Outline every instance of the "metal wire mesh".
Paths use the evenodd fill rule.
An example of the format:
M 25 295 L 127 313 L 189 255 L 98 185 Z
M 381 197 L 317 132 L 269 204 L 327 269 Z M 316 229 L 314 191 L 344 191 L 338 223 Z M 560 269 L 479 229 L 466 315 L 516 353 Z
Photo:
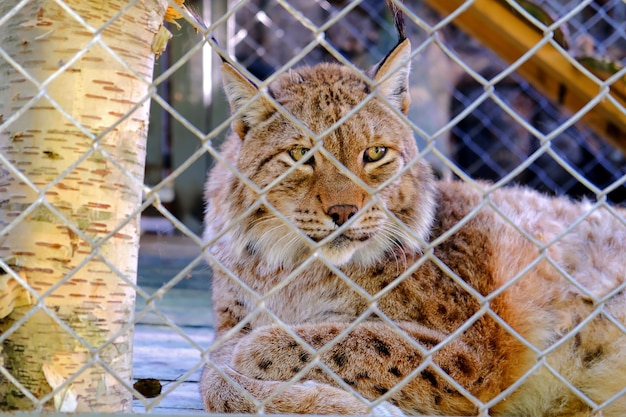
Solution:
M 182 341 L 192 353 L 191 365 L 175 377 L 154 400 L 146 397 L 126 380 L 119 381 L 136 397 L 136 407 L 151 412 L 208 364 L 210 354 L 227 341 L 201 335 L 179 324 L 169 314 L 162 301 L 184 281 L 204 268 L 209 249 L 221 235 L 206 243 L 161 201 L 159 192 L 172 184 L 195 162 L 209 155 L 217 163 L 225 163 L 218 144 L 234 118 L 217 121 L 207 129 L 193 124 L 156 90 L 203 49 L 211 54 L 232 52 L 236 59 L 232 61 L 241 72 L 266 85 L 293 66 L 335 60 L 357 71 L 379 61 L 395 43 L 394 29 L 383 2 L 374 0 L 352 1 L 326 1 L 246 0 L 228 3 L 224 14 L 211 16 L 207 33 L 220 32 L 229 34 L 220 47 L 201 33 L 187 51 L 149 84 L 149 93 L 140 101 L 151 100 L 187 132 L 187 139 L 198 143 L 194 152 L 155 186 L 147 186 L 98 143 L 106 131 L 95 135 L 46 94 L 46 87 L 96 44 L 129 71 L 134 72 L 123 57 L 101 40 L 100 32 L 125 15 L 126 6 L 101 27 L 92 27 L 78 13 L 59 0 L 60 7 L 93 34 L 93 39 L 43 82 L 36 79 L 0 46 L 0 60 L 37 87 L 37 94 L 18 109 L 0 118 L 0 132 L 7 129 L 39 98 L 44 97 L 76 128 L 93 140 L 92 147 L 66 171 L 44 186 L 35 184 L 0 151 L 0 165 L 39 194 L 39 199 L 3 228 L 5 235 L 42 205 L 90 245 L 93 251 L 55 286 L 41 294 L 1 259 L 0 266 L 37 301 L 28 314 L 0 334 L 1 344 L 38 311 L 43 311 L 87 349 L 92 359 L 60 386 L 41 396 L 31 393 L 0 361 L 0 374 L 16 386 L 39 410 L 76 379 L 85 368 L 98 365 L 116 379 L 120 378 L 100 358 L 116 338 L 133 328 L 134 324 L 151 317 L 169 334 Z M 516 182 L 555 194 L 590 198 L 589 212 L 554 239 L 564 236 L 600 207 L 613 213 L 626 226 L 626 221 L 606 202 L 621 203 L 626 199 L 625 157 L 579 121 L 586 109 L 570 115 L 544 97 L 516 72 L 517 63 L 510 66 L 453 26 L 457 13 L 441 17 L 417 0 L 405 1 L 410 37 L 413 43 L 413 101 L 420 111 L 411 113 L 408 121 L 420 146 L 420 158 L 429 158 L 439 175 L 470 182 L 483 194 L 483 201 L 472 213 L 489 206 L 509 221 L 489 196 L 494 189 Z M 369 307 L 334 339 L 335 343 L 373 314 L 401 334 L 426 360 L 406 377 L 413 378 L 429 367 L 472 402 L 482 415 L 517 389 L 531 374 L 541 368 L 552 374 L 595 411 L 618 400 L 626 391 L 626 387 L 598 405 L 551 366 L 546 358 L 595 317 L 603 316 L 626 335 L 626 330 L 604 305 L 607 299 L 626 288 L 625 283 L 599 299 L 583 287 L 579 288 L 594 300 L 595 309 L 572 332 L 546 350 L 538 350 L 491 310 L 490 303 L 508 287 L 485 296 L 470 286 L 435 256 L 431 250 L 470 220 L 471 216 L 432 242 L 423 242 L 425 257 L 395 279 L 385 290 L 373 296 L 355 285 L 353 290 L 368 301 Z M 435 363 L 432 357 L 484 315 L 492 318 L 538 356 L 537 364 L 506 390 L 485 403 L 474 397 Z M 375 303 L 425 262 L 433 262 L 473 298 L 480 307 L 467 323 L 450 333 L 443 342 L 428 351 L 412 340 L 398 325 L 384 315 Z M 76 227 L 59 208 L 47 202 L 44 194 L 93 153 L 97 152 L 143 190 L 143 203 L 117 227 L 95 240 Z M 131 323 L 119 329 L 110 339 L 93 346 L 45 304 L 45 299 L 74 276 L 74 272 L 93 259 L 98 259 L 138 293 L 139 306 Z M 194 253 L 153 292 L 138 285 L 99 251 L 100 245 L 149 208 L 168 220 L 177 232 L 206 253 Z M 575 67 L 577 51 L 590 52 L 622 63 L 626 56 L 626 4 L 620 0 L 596 1 L 572 1 L 546 0 L 540 3 L 556 20 L 545 33 L 543 43 L 553 43 L 554 28 L 564 28 L 574 45 L 567 57 Z M 333 345 L 315 351 L 273 313 L 264 307 L 263 302 L 293 280 L 314 261 L 310 258 L 267 294 L 251 294 L 258 302 L 258 308 L 302 344 L 307 353 L 318 358 Z M 232 166 L 233 173 L 261 196 L 246 212 L 250 213 L 263 204 L 288 225 L 290 221 L 266 200 L 266 191 L 282 180 L 292 169 L 261 190 Z M 368 193 L 370 207 L 375 205 L 382 187 L 369 188 L 322 147 L 320 140 L 316 149 Z M 510 281 L 512 285 L 540 261 L 552 262 L 546 250 L 553 242 L 544 244 L 511 222 L 526 239 L 535 243 L 542 254 Z M 319 360 L 303 368 L 281 390 L 285 390 L 314 366 L 321 366 L 344 390 L 352 389 Z M 29 4 L 28 0 L 17 2 L 10 13 L 0 19 L 0 27 Z M 322 138 L 359 110 L 359 106 L 320 135 L 309 131 L 309 136 Z M 328 269 L 352 286 L 351 278 L 322 257 Z M 401 389 L 401 384 L 382 394 L 372 405 L 379 405 Z M 287 119 L 305 131 L 309 128 L 275 104 Z M 590 104 L 609 99 L 608 89 L 600 90 Z M 246 283 L 226 268 L 222 270 L 244 289 Z M 492 188 L 481 186 L 475 179 L 488 179 L 496 184 Z M 407 233 L 413 233 L 390 212 L 386 213 Z M 579 284 L 558 265 L 553 264 L 574 286 Z M 220 76 L 207 67 L 203 76 L 214 80 Z M 611 81 L 626 77 L 626 70 L 618 69 Z M 207 111 L 218 113 L 220 104 L 214 101 Z M 134 108 L 120 117 L 118 124 L 132 116 Z M 211 2 L 195 5 L 208 11 Z M 467 0 L 458 12 L 473 3 Z

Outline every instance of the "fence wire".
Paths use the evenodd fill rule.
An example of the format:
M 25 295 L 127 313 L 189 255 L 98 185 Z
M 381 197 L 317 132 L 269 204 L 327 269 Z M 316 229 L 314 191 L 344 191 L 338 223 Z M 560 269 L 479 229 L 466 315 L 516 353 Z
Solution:
M 580 284 L 548 256 L 547 248 L 601 208 L 611 213 L 626 227 L 626 219 L 608 203 L 623 203 L 626 199 L 626 157 L 581 121 L 587 108 L 571 113 L 546 98 L 516 71 L 517 65 L 535 53 L 541 44 L 555 44 L 557 28 L 571 43 L 565 55 L 573 67 L 581 66 L 576 57 L 587 56 L 614 64 L 610 80 L 624 83 L 626 52 L 626 3 L 620 0 L 537 0 L 536 5 L 551 18 L 540 45 L 510 65 L 454 26 L 459 13 L 474 2 L 468 0 L 453 14 L 443 17 L 418 0 L 405 1 L 409 37 L 413 43 L 412 110 L 407 121 L 415 133 L 421 157 L 429 160 L 439 176 L 469 182 L 482 193 L 482 202 L 471 214 L 489 206 L 542 253 L 499 290 L 486 296 L 470 286 L 433 253 L 433 249 L 472 219 L 471 215 L 432 242 L 423 242 L 425 255 L 374 297 L 358 286 L 347 275 L 322 256 L 320 260 L 360 296 L 368 300 L 369 307 L 334 339 L 335 343 L 373 315 L 404 336 L 405 340 L 425 357 L 424 362 L 407 376 L 416 378 L 427 366 L 473 403 L 482 415 L 517 389 L 538 369 L 552 374 L 582 402 L 596 412 L 626 396 L 626 386 L 599 405 L 550 365 L 548 355 L 577 336 L 576 332 L 596 317 L 603 317 L 626 336 L 626 327 L 606 308 L 606 302 L 626 288 L 626 282 L 599 298 Z M 89 367 L 100 366 L 134 395 L 137 411 L 158 412 L 160 404 L 190 381 L 196 383 L 199 369 L 212 365 L 209 356 L 227 341 L 224 337 L 207 346 L 194 331 L 181 325 L 163 309 L 161 301 L 205 264 L 212 246 L 227 230 L 206 243 L 168 204 L 161 202 L 159 192 L 176 181 L 192 164 L 210 155 L 214 164 L 226 163 L 218 145 L 234 117 L 217 121 L 206 129 L 195 125 L 166 98 L 157 93 L 159 87 L 204 49 L 214 56 L 232 54 L 233 64 L 243 73 L 265 85 L 295 66 L 336 60 L 356 71 L 378 62 L 395 43 L 395 30 L 383 1 L 301 0 L 225 0 L 226 14 L 210 15 L 211 1 L 190 5 L 210 17 L 207 33 L 200 31 L 192 46 L 153 81 L 145 98 L 165 111 L 166 117 L 185 127 L 187 140 L 197 142 L 196 150 L 155 186 L 144 185 L 98 142 L 107 132 L 94 134 L 48 96 L 45 88 L 93 46 L 102 47 L 127 70 L 133 72 L 126 59 L 103 42 L 101 32 L 124 17 L 126 6 L 100 27 L 94 27 L 61 0 L 54 0 L 94 37 L 45 81 L 35 79 L 26 68 L 0 46 L 1 66 L 20 73 L 38 89 L 36 94 L 20 108 L 0 116 L 0 132 L 5 131 L 40 98 L 47 98 L 63 118 L 93 140 L 93 145 L 73 165 L 46 185 L 35 184 L 0 149 L 0 166 L 28 185 L 39 198 L 10 223 L 3 225 L 2 235 L 10 232 L 42 206 L 59 218 L 71 231 L 91 245 L 92 253 L 43 294 L 21 277 L 5 260 L 0 260 L 0 267 L 35 299 L 34 308 L 0 334 L 2 344 L 39 310 L 44 312 L 89 352 L 90 360 L 51 392 L 33 394 L 0 360 L 0 377 L 10 381 L 37 410 L 43 410 Z M 594 301 L 594 312 L 582 320 L 571 332 L 546 350 L 539 350 L 490 309 L 490 303 L 541 262 L 551 263 L 565 278 Z M 472 318 L 429 351 L 414 341 L 379 309 L 377 301 L 425 262 L 433 262 L 480 305 Z M 516 382 L 486 403 L 476 398 L 436 364 L 432 357 L 481 318 L 488 316 L 537 355 L 538 362 Z M 97 153 L 134 183 L 139 182 L 145 198 L 139 208 L 105 236 L 95 239 L 81 230 L 59 208 L 45 200 L 46 193 L 87 158 Z M 86 263 L 96 258 L 136 292 L 140 304 L 132 321 L 99 345 L 87 340 L 44 302 L 60 287 L 67 284 Z M 100 252 L 101 244 L 149 209 L 157 213 L 204 253 L 193 255 L 154 292 L 144 289 Z M 163 328 L 183 341 L 196 355 L 191 365 L 170 381 L 154 398 L 119 376 L 100 358 L 117 338 L 151 315 Z M 588 212 L 548 243 L 542 243 L 510 220 L 492 197 L 494 189 L 519 183 L 548 193 L 590 199 Z M 312 349 L 273 312 L 265 308 L 264 301 L 290 283 L 316 259 L 310 258 L 293 271 L 280 285 L 263 295 L 254 293 L 238 276 L 224 266 L 221 271 L 258 301 L 257 311 L 268 315 L 317 359 L 333 345 Z M 266 200 L 266 192 L 296 168 L 289 170 L 263 189 L 230 166 L 237 179 L 258 192 L 259 198 L 240 218 L 264 206 L 293 228 L 289 220 Z M 368 207 L 376 206 L 382 187 L 371 188 L 343 166 L 319 141 L 315 150 L 368 192 Z M 321 139 L 358 111 L 359 106 L 321 134 L 315 134 L 274 101 L 282 115 L 312 137 Z M 302 369 L 278 391 L 284 391 L 314 366 L 322 367 L 343 390 L 352 388 L 319 360 Z M 29 7 L 29 0 L 21 0 L 0 21 L 0 27 Z M 623 105 L 610 97 L 610 89 L 600 90 L 590 103 L 613 100 L 626 115 Z M 401 383 L 371 403 L 373 407 L 381 404 L 403 388 Z M 213 102 L 198 111 L 219 112 L 224 103 Z M 212 32 L 230 34 L 217 45 L 207 35 Z M 404 233 L 413 233 L 388 210 L 387 214 Z M 220 77 L 208 66 L 202 75 L 213 80 Z M 132 116 L 132 108 L 110 130 Z M 477 179 L 491 180 L 494 185 L 486 188 Z M 506 2 L 513 9 L 521 7 L 511 0 Z M 415 160 L 393 178 L 403 175 Z M 262 409 L 263 404 L 243 393 Z M 315 244 L 317 248 L 337 234 Z M 204 332 L 209 332 L 213 323 L 206 323 Z M 180 413 L 195 411 L 181 406 Z M 203 86 L 201 79 L 189 80 Z

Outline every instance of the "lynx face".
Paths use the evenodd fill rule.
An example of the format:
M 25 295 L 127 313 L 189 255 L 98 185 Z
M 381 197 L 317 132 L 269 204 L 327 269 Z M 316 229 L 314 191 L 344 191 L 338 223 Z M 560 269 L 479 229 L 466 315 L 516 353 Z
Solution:
M 269 97 L 261 95 L 255 99 L 258 89 L 227 63 L 223 68 L 225 89 L 236 118 L 233 126 L 236 134 L 228 139 L 225 153 L 229 161 L 258 188 L 247 185 L 229 172 L 228 190 L 231 212 L 244 216 L 244 220 L 232 229 L 230 239 L 240 254 L 261 254 L 267 264 L 276 267 L 299 263 L 318 253 L 337 266 L 352 262 L 366 266 L 379 259 L 382 254 L 393 247 L 401 247 L 415 251 L 427 236 L 433 209 L 430 170 L 421 162 L 413 162 L 417 152 L 412 132 L 401 116 L 408 108 L 407 84 L 409 41 L 401 43 L 374 71 L 371 81 L 346 67 L 330 64 L 298 69 L 282 75 L 267 86 L 267 95 L 283 107 L 280 112 Z M 217 201 L 221 183 L 207 187 L 208 212 Z M 220 231 L 209 225 L 206 238 Z M 242 208 L 255 207 L 248 215 L 242 213 Z

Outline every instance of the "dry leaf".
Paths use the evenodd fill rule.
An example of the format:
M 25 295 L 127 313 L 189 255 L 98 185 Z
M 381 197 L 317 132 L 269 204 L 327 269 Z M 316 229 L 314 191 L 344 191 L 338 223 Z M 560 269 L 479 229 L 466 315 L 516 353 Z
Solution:
M 77 395 L 71 387 L 70 383 L 54 395 L 54 400 L 55 410 L 61 412 L 66 412 L 70 413 L 75 412 L 78 405 L 77 400 Z M 65 382 L 65 378 L 60 374 L 50 365 L 44 363 L 42 370 L 49 385 L 54 389 L 60 386 Z
M 165 50 L 168 42 L 173 36 L 169 30 L 162 25 L 161 25 L 157 33 L 154 38 L 153 42 L 151 46 L 152 52 L 156 55 L 157 59 Z
M 181 29 L 181 27 L 176 20 L 181 18 L 182 20 L 183 16 L 175 7 L 169 6 L 165 13 L 164 17 L 164 21 L 171 23 L 177 26 L 178 29 Z M 176 4 L 182 8 L 184 8 L 184 0 L 174 0 Z

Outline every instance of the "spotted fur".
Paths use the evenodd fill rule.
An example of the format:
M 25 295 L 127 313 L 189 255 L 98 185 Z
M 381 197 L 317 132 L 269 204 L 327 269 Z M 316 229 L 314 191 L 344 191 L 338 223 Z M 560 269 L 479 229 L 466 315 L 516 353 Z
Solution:
M 293 70 L 258 88 L 231 66 L 223 64 L 224 84 L 234 117 L 232 134 L 226 141 L 206 187 L 206 242 L 214 272 L 213 291 L 217 340 L 201 379 L 201 393 L 207 412 L 266 413 L 365 414 L 383 400 L 410 415 L 478 415 L 481 402 L 492 416 L 591 416 L 595 411 L 589 402 L 601 404 L 626 388 L 626 300 L 624 295 L 626 234 L 623 210 L 602 206 L 591 212 L 592 204 L 547 197 L 523 188 L 492 189 L 490 184 L 436 181 L 426 163 L 419 158 L 412 132 L 404 118 L 408 108 L 409 40 L 404 40 L 367 77 L 344 66 L 327 64 Z M 621 396 L 602 409 L 604 416 L 626 416 L 626 396 Z M 576 387 L 586 398 L 579 397 L 567 384 Z M 478 188 L 490 191 L 485 198 Z

